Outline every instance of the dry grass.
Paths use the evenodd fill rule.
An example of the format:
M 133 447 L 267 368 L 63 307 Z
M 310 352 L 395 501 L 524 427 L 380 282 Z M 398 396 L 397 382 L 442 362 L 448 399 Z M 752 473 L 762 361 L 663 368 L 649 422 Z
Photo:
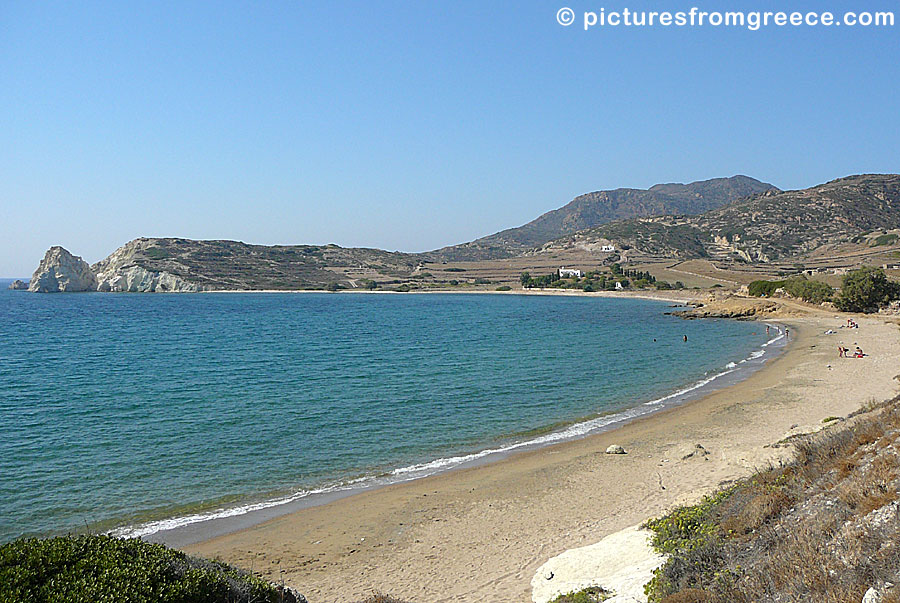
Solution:
M 882 404 L 870 404 L 866 412 L 856 414 L 854 420 L 832 426 L 824 432 L 796 442 L 796 461 L 784 467 L 771 468 L 692 508 L 677 510 L 667 517 L 648 524 L 659 533 L 682 517 L 697 517 L 693 539 L 680 539 L 675 553 L 648 586 L 651 600 L 669 603 L 739 603 L 761 601 L 858 602 L 870 586 L 887 582 L 900 583 L 900 507 L 891 504 L 900 499 L 900 455 L 896 449 L 900 437 L 900 397 Z M 900 588 L 894 588 L 883 600 L 900 602 Z

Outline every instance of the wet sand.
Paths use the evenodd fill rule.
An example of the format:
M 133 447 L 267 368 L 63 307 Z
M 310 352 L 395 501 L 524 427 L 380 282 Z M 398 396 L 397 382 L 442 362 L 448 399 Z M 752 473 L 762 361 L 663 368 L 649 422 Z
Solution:
M 668 409 L 608 432 L 513 456 L 497 462 L 370 491 L 293 513 L 237 532 L 185 547 L 185 551 L 238 564 L 277 582 L 285 581 L 316 603 L 351 603 L 378 591 L 417 603 L 448 601 L 530 602 L 530 581 L 537 567 L 568 548 L 584 546 L 679 504 L 691 502 L 715 488 L 787 457 L 790 448 L 770 445 L 790 435 L 818 429 L 826 417 L 845 416 L 871 400 L 883 400 L 898 392 L 900 328 L 880 318 L 859 318 L 860 330 L 838 329 L 847 319 L 821 313 L 816 316 L 778 319 L 789 326 L 792 340 L 787 352 L 744 381 L 682 406 Z M 836 352 L 839 345 L 863 348 L 870 356 L 863 359 L 839 359 Z M 625 446 L 627 455 L 603 454 L 610 443 Z M 686 457 L 700 443 L 710 454 Z

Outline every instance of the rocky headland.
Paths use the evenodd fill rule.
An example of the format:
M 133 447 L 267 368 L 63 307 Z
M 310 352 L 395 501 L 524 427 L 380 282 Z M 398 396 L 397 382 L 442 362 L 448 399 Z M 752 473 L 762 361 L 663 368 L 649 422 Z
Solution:
M 60 246 L 51 247 L 35 271 L 27 288 L 29 291 L 42 293 L 99 291 L 104 292 L 196 292 L 204 290 L 204 286 L 163 270 L 149 270 L 138 263 L 142 253 L 147 247 L 148 239 L 137 239 L 120 248 L 101 262 L 91 265 Z
M 31 279 L 28 290 L 34 292 L 74 292 L 95 291 L 97 287 L 97 279 L 89 264 L 80 257 L 73 255 L 61 246 L 54 246 L 47 251 Z

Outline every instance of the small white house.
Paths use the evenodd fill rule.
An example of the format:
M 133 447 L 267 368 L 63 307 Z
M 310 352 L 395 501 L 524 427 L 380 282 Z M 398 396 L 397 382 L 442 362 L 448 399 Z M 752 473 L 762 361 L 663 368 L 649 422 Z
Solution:
M 605 245 L 601 246 L 601 252 L 614 252 L 615 250 L 615 246 L 611 244 L 609 245 Z
M 559 267 L 559 274 L 560 278 L 576 277 L 580 278 L 584 276 L 583 271 L 576 269 L 570 269 L 563 267 Z
M 622 284 L 622 282 L 618 282 L 618 280 L 615 284 L 615 289 L 618 290 L 623 290 L 624 288 Z

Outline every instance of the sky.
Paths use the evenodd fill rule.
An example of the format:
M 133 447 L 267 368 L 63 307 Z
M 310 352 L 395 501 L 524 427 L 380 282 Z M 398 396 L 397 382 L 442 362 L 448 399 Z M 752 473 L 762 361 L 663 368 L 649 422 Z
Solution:
M 803 188 L 854 173 L 897 173 L 900 156 L 900 23 L 892 27 L 649 28 L 582 28 L 582 13 L 619 10 L 763 10 L 900 11 L 895 0 L 645 2 L 625 0 L 385 2 L 376 1 L 208 2 L 0 2 L 0 277 L 28 277 L 49 246 L 58 244 L 94 263 L 139 235 L 235 240 L 263 244 L 328 244 L 423 252 L 523 224 L 585 192 L 745 174 L 786 189 Z M 576 23 L 564 28 L 556 19 L 563 5 L 575 11 Z

